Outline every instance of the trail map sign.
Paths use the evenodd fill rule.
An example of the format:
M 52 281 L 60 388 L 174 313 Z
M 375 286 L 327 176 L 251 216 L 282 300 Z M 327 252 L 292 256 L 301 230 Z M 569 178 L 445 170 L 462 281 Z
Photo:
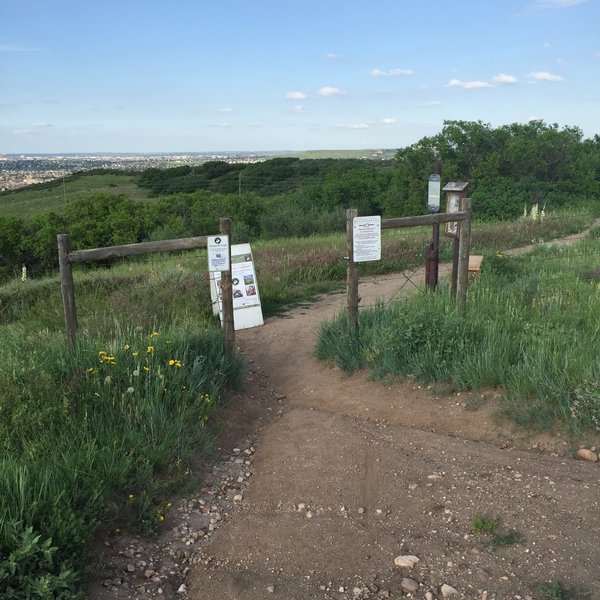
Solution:
M 357 262 L 376 261 L 381 259 L 381 216 L 365 216 L 363 217 L 355 217 L 353 220 L 353 261 Z
M 263 319 L 259 293 L 251 249 L 249 244 L 231 245 L 231 265 L 234 320 L 234 329 L 238 330 L 263 325 Z M 221 272 L 213 270 L 210 274 L 211 286 L 211 296 L 213 303 L 213 312 L 222 318 L 221 290 L 220 286 Z

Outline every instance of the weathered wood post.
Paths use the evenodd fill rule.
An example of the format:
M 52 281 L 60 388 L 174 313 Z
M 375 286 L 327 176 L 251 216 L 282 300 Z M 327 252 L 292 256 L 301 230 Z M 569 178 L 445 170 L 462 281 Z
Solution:
M 470 248 L 471 224 L 471 198 L 462 198 L 462 209 L 466 214 L 466 219 L 459 224 L 459 246 L 458 257 L 457 280 L 457 292 L 456 296 L 458 306 L 464 311 L 466 307 L 466 300 L 468 284 L 468 272 Z
M 69 255 L 71 248 L 69 234 L 58 234 L 57 236 L 61 290 L 63 302 L 63 308 L 67 339 L 70 345 L 74 346 L 76 337 L 77 325 L 74 284 L 71 264 L 69 261 Z
M 233 304 L 231 252 L 231 219 L 227 218 L 220 218 L 220 231 L 222 235 L 227 235 L 230 241 L 228 245 L 229 259 L 230 270 L 221 272 L 221 284 L 223 315 L 223 329 L 228 351 L 233 354 L 235 345 L 235 335 L 233 309 Z
M 358 209 L 346 209 L 346 225 L 347 257 L 348 261 L 347 270 L 347 296 L 348 320 L 351 328 L 356 328 L 358 320 L 358 264 L 354 262 L 353 241 L 353 219 L 358 216 Z

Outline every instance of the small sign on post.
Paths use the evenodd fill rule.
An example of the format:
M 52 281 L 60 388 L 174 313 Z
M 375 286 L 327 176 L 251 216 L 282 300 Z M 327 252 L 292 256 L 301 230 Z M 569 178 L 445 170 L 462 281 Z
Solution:
M 450 182 L 441 190 L 446 192 L 446 212 L 449 213 L 458 212 L 462 210 L 461 200 L 466 197 L 466 192 L 469 182 Z M 446 223 L 445 232 L 447 236 L 457 238 L 459 237 L 458 224 L 456 221 Z
M 428 208 L 430 212 L 435 213 L 439 212 L 440 206 L 441 180 L 441 176 L 438 174 L 433 174 L 429 176 L 428 185 Z
M 354 217 L 353 222 L 353 258 L 354 262 L 376 261 L 381 259 L 381 216 L 365 216 L 363 217 Z
M 208 262 L 208 268 L 209 272 L 221 272 L 230 270 L 229 251 L 229 235 L 221 235 L 219 236 L 207 236 Z

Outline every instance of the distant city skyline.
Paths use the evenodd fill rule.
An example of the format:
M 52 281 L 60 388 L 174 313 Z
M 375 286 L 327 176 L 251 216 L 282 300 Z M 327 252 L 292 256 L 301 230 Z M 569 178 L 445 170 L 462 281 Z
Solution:
M 0 10 L 0 153 L 150 153 L 400 148 L 440 131 L 445 120 L 481 120 L 494 126 L 537 119 L 581 128 L 587 138 L 600 133 L 599 111 L 600 101 L 600 0 L 419 1 L 387 0 L 371 3 L 348 0 L 305 0 L 301 5 L 272 0 L 204 2 L 181 0 L 172 4 L 136 0 L 95 3 L 33 0 L 26 2 L 4 2 Z

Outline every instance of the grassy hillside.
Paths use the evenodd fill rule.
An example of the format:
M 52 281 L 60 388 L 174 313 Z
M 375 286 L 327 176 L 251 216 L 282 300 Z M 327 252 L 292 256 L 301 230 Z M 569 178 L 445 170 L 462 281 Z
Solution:
M 62 180 L 33 185 L 23 188 L 0 193 L 0 214 L 7 216 L 15 216 L 23 218 L 31 218 L 37 215 L 52 212 L 60 212 L 66 205 L 78 200 L 92 197 L 100 193 L 105 193 L 115 195 L 125 195 L 136 202 L 148 199 L 148 192 L 137 185 L 137 176 L 122 174 L 86 174 L 79 176 L 73 176 L 66 178 L 64 184 Z

